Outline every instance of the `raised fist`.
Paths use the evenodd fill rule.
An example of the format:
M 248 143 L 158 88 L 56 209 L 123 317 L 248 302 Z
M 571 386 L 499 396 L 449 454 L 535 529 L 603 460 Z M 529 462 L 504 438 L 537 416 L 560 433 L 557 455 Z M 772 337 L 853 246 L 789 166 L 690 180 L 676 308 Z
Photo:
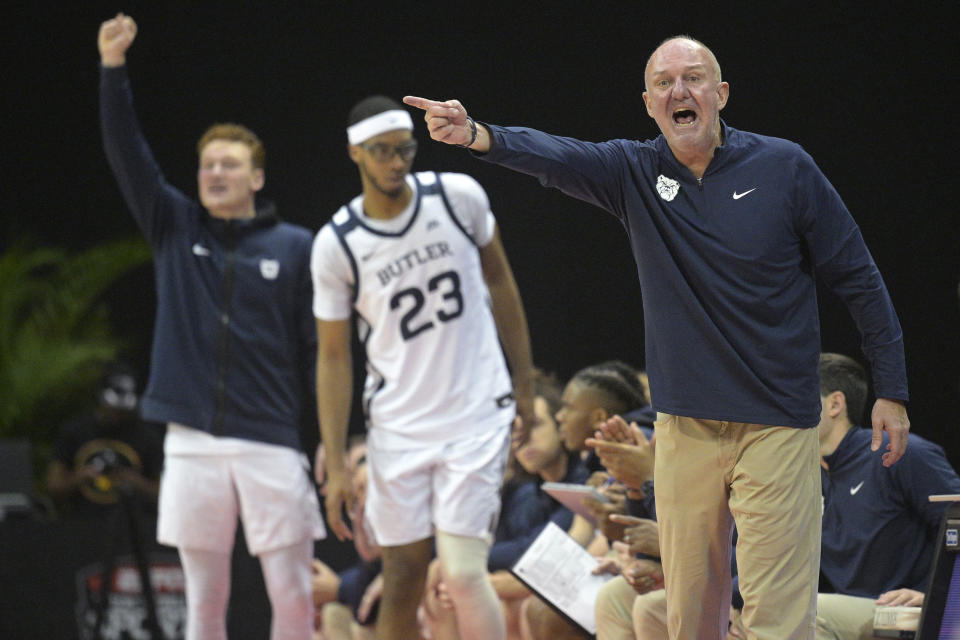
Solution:
M 122 66 L 125 62 L 125 54 L 135 38 L 137 30 L 136 24 L 132 18 L 119 12 L 116 17 L 102 23 L 98 35 L 98 45 L 101 57 L 101 63 L 105 66 Z

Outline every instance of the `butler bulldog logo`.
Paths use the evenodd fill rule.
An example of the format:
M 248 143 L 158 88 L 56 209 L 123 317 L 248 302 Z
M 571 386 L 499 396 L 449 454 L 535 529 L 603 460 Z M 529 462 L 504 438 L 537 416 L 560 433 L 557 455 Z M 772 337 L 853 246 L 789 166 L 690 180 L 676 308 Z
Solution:
M 657 181 L 656 189 L 662 199 L 669 202 L 675 198 L 679 190 L 679 183 L 675 180 L 659 175 Z
M 260 264 L 260 270 L 264 279 L 271 280 L 275 280 L 278 275 L 280 266 L 278 260 L 272 259 L 261 259 Z

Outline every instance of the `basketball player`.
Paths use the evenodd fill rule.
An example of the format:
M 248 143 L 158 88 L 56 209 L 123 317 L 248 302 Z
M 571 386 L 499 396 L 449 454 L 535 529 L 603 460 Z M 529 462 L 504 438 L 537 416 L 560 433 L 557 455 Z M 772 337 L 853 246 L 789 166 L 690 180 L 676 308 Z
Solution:
M 259 558 L 271 608 L 271 639 L 307 640 L 312 637 L 313 612 L 311 584 L 312 540 L 325 536 L 317 500 L 300 443 L 300 421 L 312 388 L 314 333 L 306 298 L 311 287 L 308 271 L 311 235 L 305 228 L 280 222 L 271 206 L 255 198 L 265 182 L 265 152 L 259 139 L 247 128 L 233 124 L 212 125 L 197 143 L 199 203 L 166 181 L 137 122 L 125 57 L 137 34 L 137 24 L 122 13 L 102 24 L 97 38 L 101 58 L 100 109 L 104 150 L 129 209 L 151 247 L 156 269 L 157 307 L 150 376 L 141 404 L 144 418 L 166 424 L 164 467 L 159 494 L 158 541 L 178 548 L 186 583 L 187 609 L 186 640 L 225 640 L 232 550 L 238 518 L 242 521 L 248 550 Z
M 442 572 L 456 606 L 461 638 L 503 639 L 504 622 L 499 603 L 486 575 L 487 545 L 499 511 L 499 492 L 515 414 L 521 432 L 532 424 L 532 369 L 528 331 L 520 297 L 484 190 L 466 174 L 410 173 L 417 147 L 410 115 L 397 101 L 374 95 L 357 103 L 349 114 L 348 154 L 359 170 L 364 192 L 339 209 L 314 240 L 312 258 L 318 337 L 318 398 L 322 437 L 328 453 L 326 510 L 329 526 L 341 539 L 352 536 L 341 511 L 352 497 L 344 461 L 344 445 L 352 396 L 351 317 L 355 311 L 360 339 L 366 351 L 367 378 L 362 399 L 368 426 L 369 484 L 365 517 L 382 549 L 384 586 L 377 626 L 377 638 L 418 638 L 416 615 L 435 541 Z M 505 350 L 513 375 L 512 383 L 503 354 Z

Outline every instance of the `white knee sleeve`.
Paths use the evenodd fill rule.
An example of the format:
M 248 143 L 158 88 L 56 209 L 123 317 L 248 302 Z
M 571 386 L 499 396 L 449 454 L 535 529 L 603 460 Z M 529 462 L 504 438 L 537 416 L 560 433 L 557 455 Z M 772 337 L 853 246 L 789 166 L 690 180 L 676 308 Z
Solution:
M 506 634 L 505 622 L 500 602 L 489 580 L 486 567 L 488 552 L 487 543 L 482 539 L 437 532 L 436 545 L 444 581 L 454 602 L 461 640 L 482 639 L 503 639 Z

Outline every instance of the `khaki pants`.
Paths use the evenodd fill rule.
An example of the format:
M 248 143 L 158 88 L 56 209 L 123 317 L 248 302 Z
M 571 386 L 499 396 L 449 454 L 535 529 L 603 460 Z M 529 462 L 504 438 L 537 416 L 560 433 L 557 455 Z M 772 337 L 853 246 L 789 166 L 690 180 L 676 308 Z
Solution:
M 599 592 L 595 604 L 595 619 L 597 627 L 597 640 L 634 640 L 635 635 L 633 626 L 632 611 L 634 601 L 637 597 L 637 593 L 622 576 L 617 576 L 605 584 Z
M 667 626 L 667 605 L 665 592 L 662 588 L 637 597 L 634 602 L 632 612 L 636 640 L 667 640 L 669 636 Z
M 814 640 L 819 562 L 821 499 L 817 429 L 802 429 L 696 419 L 661 414 L 656 424 L 656 496 L 662 560 L 664 565 L 670 639 L 679 640 L 722 640 L 726 635 L 731 599 L 731 540 L 734 522 L 738 531 L 737 559 L 741 594 L 745 602 L 742 619 L 751 640 Z
M 817 596 L 816 640 L 873 640 L 873 622 L 876 603 L 874 599 L 822 593 Z M 662 589 L 634 598 L 632 606 L 632 618 L 631 635 L 619 635 L 624 627 L 619 615 L 622 601 L 618 602 L 614 590 L 610 592 L 604 608 L 608 615 L 605 619 L 612 621 L 616 612 L 616 624 L 611 626 L 616 632 L 608 638 L 628 638 L 632 640 L 668 640 L 666 594 Z M 604 636 L 600 634 L 601 605 L 598 597 L 597 614 L 598 640 L 603 640 Z M 600 593 L 601 598 L 615 581 L 611 581 Z
M 819 594 L 817 599 L 816 640 L 870 640 L 874 639 L 873 626 L 876 603 L 874 599 L 836 594 Z
M 597 626 L 597 640 L 668 640 L 666 595 L 662 588 L 639 596 L 621 575 L 606 584 L 599 592 L 596 604 L 595 615 Z

